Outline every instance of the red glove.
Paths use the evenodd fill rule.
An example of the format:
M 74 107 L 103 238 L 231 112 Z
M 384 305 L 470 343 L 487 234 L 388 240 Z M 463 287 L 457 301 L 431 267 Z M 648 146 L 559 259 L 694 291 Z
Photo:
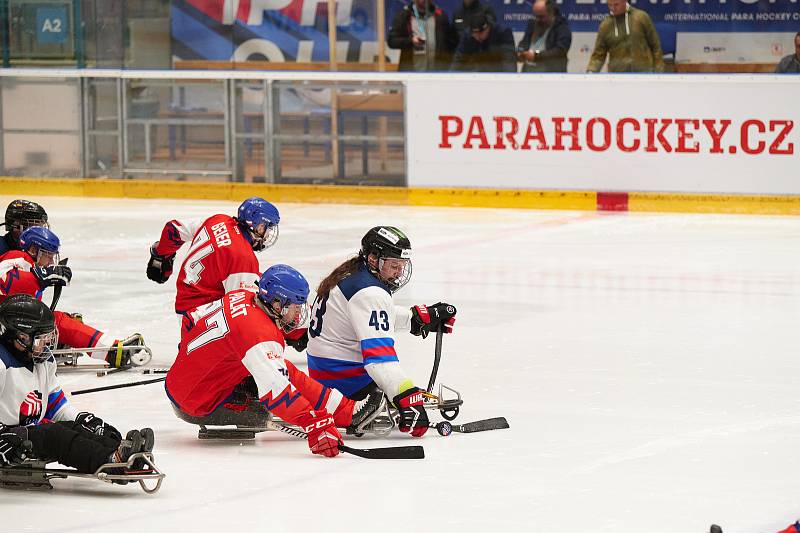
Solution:
M 410 433 L 415 437 L 421 437 L 426 433 L 429 427 L 429 420 L 424 408 L 422 390 L 417 387 L 413 387 L 394 397 L 393 402 L 399 410 L 400 419 L 398 424 L 401 432 Z
M 298 422 L 308 435 L 308 444 L 310 449 L 313 454 L 323 455 L 327 457 L 333 457 L 339 454 L 339 450 L 338 446 L 343 443 L 341 436 L 336 427 L 333 418 L 326 410 L 318 411 L 311 411 L 302 415 Z
M 452 305 L 442 302 L 428 306 L 420 305 L 411 308 L 412 313 L 411 322 L 411 334 L 426 338 L 429 333 L 437 331 L 441 327 L 443 333 L 452 333 L 454 325 L 456 312 L 456 308 Z

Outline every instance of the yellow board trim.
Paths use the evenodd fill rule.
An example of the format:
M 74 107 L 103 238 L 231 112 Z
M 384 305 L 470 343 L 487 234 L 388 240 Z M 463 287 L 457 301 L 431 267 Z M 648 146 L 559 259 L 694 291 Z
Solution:
M 733 214 L 784 215 L 800 215 L 800 196 L 752 195 L 687 194 L 675 193 L 666 194 L 656 193 L 629 193 L 628 210 L 634 212 L 704 213 Z
M 362 186 L 279 185 L 217 182 L 99 179 L 61 179 L 18 177 L 0 177 L 0 194 L 22 197 L 31 196 L 58 196 L 163 199 L 193 199 L 239 201 L 251 196 L 262 196 L 276 203 L 329 203 L 381 205 L 575 210 L 597 210 L 597 193 L 593 191 L 566 191 L 380 187 Z M 740 195 L 665 193 L 628 193 L 628 210 L 638 212 L 709 213 L 784 215 L 800 215 L 800 195 Z

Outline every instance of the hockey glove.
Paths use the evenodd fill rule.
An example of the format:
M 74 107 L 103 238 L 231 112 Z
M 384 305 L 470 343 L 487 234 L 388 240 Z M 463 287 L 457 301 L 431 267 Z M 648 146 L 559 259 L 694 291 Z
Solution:
M 67 286 L 71 280 L 72 274 L 70 267 L 63 265 L 53 265 L 55 266 L 39 267 L 34 267 L 31 272 L 36 276 L 42 289 L 49 287 L 63 286 Z
M 32 444 L 29 440 L 25 440 L 12 428 L 0 424 L 0 466 L 16 466 L 26 460 L 32 453 Z
M 105 423 L 103 420 L 88 412 L 81 412 L 76 416 L 75 421 L 85 430 L 98 436 L 104 436 L 113 439 L 117 441 L 121 441 L 121 435 L 117 429 L 110 425 Z
M 424 408 L 422 390 L 417 387 L 413 387 L 394 397 L 393 402 L 398 409 L 400 418 L 398 423 L 400 431 L 406 433 L 410 432 L 413 437 L 421 437 L 427 432 L 429 425 L 429 420 Z
M 290 346 L 298 352 L 302 352 L 306 349 L 309 339 L 308 332 L 307 328 L 296 330 L 290 333 L 285 335 L 285 341 L 286 345 Z
M 151 258 L 148 262 L 146 272 L 149 279 L 157 283 L 162 284 L 168 280 L 173 270 L 173 265 L 175 257 L 175 254 L 165 256 L 159 255 L 156 251 L 158 241 L 151 246 L 150 251 Z
M 301 415 L 299 422 L 303 429 L 307 433 L 308 444 L 312 453 L 322 455 L 328 457 L 334 457 L 340 453 L 338 446 L 343 443 L 341 436 L 336 427 L 333 419 L 327 411 L 312 411 L 305 414 Z
M 452 305 L 442 302 L 429 306 L 419 305 L 411 308 L 412 315 L 411 320 L 411 334 L 425 338 L 432 331 L 437 331 L 441 328 L 444 333 L 452 333 L 454 325 L 456 312 L 456 308 Z

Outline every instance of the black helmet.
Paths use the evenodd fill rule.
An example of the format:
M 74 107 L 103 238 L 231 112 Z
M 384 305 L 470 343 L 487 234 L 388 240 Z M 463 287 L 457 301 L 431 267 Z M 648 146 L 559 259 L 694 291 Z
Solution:
M 42 206 L 37 203 L 22 199 L 18 199 L 11 202 L 7 207 L 5 215 L 5 226 L 10 230 L 13 226 L 20 225 L 22 230 L 34 225 L 44 226 L 47 227 L 48 217 L 46 212 Z
M 0 304 L 0 338 L 10 350 L 24 359 L 39 363 L 43 362 L 51 356 L 49 350 L 55 348 L 57 341 L 57 334 L 53 312 L 40 301 L 26 294 L 17 294 L 10 297 Z
M 384 258 L 389 257 L 394 258 L 411 259 L 411 246 L 410 241 L 406 235 L 396 227 L 388 226 L 376 226 L 369 230 L 362 239 L 361 244 L 361 254 L 364 258 L 373 253 Z
M 372 273 L 389 286 L 390 291 L 394 292 L 410 281 L 411 273 L 411 246 L 409 238 L 398 228 L 391 226 L 376 226 L 369 230 L 362 239 L 361 244 L 360 256 Z M 405 259 L 405 266 L 401 275 L 393 279 L 388 279 L 380 274 L 385 258 Z M 369 264 L 368 258 L 370 254 L 375 254 L 378 259 L 377 269 Z

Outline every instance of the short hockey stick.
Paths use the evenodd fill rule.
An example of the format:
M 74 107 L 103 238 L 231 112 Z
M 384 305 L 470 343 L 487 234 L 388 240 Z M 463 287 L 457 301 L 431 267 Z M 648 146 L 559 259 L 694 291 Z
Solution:
M 54 311 L 59 300 L 64 286 L 59 285 L 59 286 L 54 287 L 53 300 L 49 307 L 51 311 Z M 69 258 L 65 258 L 59 261 L 58 265 L 63 266 L 67 264 Z
M 427 388 L 427 392 L 431 394 L 438 372 L 438 370 L 441 357 L 442 343 L 443 332 L 440 326 L 436 333 L 434 360 L 431 374 Z
M 122 368 L 110 369 L 106 369 L 100 370 L 96 372 L 97 377 L 101 377 L 123 371 L 127 373 L 149 374 L 153 375 L 158 374 L 166 374 L 170 369 L 166 367 L 162 368 L 144 368 L 124 367 Z
M 136 386 L 150 384 L 165 381 L 167 377 L 161 377 L 154 379 L 146 380 L 128 383 L 113 385 L 101 387 L 86 389 L 75 391 L 71 393 L 71 396 L 97 392 L 116 389 Z
M 364 458 L 373 459 L 424 459 L 424 448 L 421 446 L 406 446 L 375 448 L 366 449 L 352 448 L 340 443 L 339 448 L 340 451 Z M 293 436 L 301 438 L 307 438 L 307 433 L 297 428 L 280 424 L 271 420 L 267 422 L 267 428 L 284 432 Z

